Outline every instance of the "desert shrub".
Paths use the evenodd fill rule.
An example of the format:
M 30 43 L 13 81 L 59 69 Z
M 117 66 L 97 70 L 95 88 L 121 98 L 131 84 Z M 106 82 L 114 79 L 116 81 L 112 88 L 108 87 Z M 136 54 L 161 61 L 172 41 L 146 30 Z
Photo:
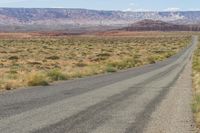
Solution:
M 130 68 L 135 66 L 136 64 L 134 60 L 135 59 L 129 58 L 131 59 L 126 59 L 119 61 L 114 61 L 109 63 L 108 66 L 118 69 Z
M 50 57 L 46 57 L 46 59 L 55 60 L 57 60 L 61 58 L 57 56 L 48 56 Z
M 156 57 L 155 56 L 152 56 L 148 57 L 148 61 L 151 65 L 152 64 L 156 63 Z
M 1 55 L 0 64 L 1 72 L 5 77 L 5 82 L 1 84 L 5 84 L 7 80 L 17 80 L 24 83 L 20 83 L 22 86 L 27 85 L 27 80 L 31 80 L 30 84 L 43 84 L 42 82 L 38 83 L 38 80 L 51 81 L 58 80 L 62 80 L 68 78 L 74 78 L 97 74 L 107 72 L 114 72 L 118 70 L 138 66 L 149 63 L 147 59 L 148 57 L 156 55 L 160 55 L 164 59 L 167 55 L 165 50 L 172 50 L 174 53 L 184 47 L 188 40 L 190 41 L 191 39 L 177 35 L 179 36 L 168 37 L 170 36 L 162 37 L 159 35 L 156 37 L 148 36 L 146 33 L 140 37 L 130 36 L 125 34 L 122 36 L 81 36 L 59 37 L 53 36 L 55 37 L 36 37 L 28 39 L 2 39 L 0 42 L 0 57 Z M 35 79 L 23 79 L 29 76 L 30 71 L 45 71 L 45 75 L 41 76 L 35 76 Z M 67 76 L 60 71 L 58 70 L 66 70 Z M 198 62 L 195 67 L 200 69 Z M 153 50 L 159 50 L 154 52 Z M 59 69 L 57 70 L 51 70 L 53 69 Z M 37 83 L 34 82 L 36 79 Z
M 20 58 L 17 56 L 12 56 L 7 59 L 11 60 L 18 60 Z
M 79 62 L 75 64 L 77 67 L 83 67 L 87 66 L 87 64 L 82 62 Z
M 200 70 L 200 53 L 199 55 L 200 49 L 200 45 L 199 43 L 198 47 L 197 51 L 196 49 L 193 57 L 193 61 L 192 65 L 193 69 L 192 77 L 193 75 L 193 79 L 194 95 L 192 105 L 192 110 L 194 114 L 196 123 L 197 123 L 197 126 L 200 126 L 200 92 L 199 94 L 200 86 L 200 76 L 199 78 Z
M 109 58 L 105 57 L 93 57 L 95 58 L 91 58 L 90 60 L 96 62 L 103 61 Z
M 82 75 L 84 74 L 79 71 L 77 71 L 73 73 L 73 75 L 72 73 L 70 77 L 73 78 L 81 78 L 86 75 Z
M 107 66 L 106 71 L 107 72 L 112 73 L 117 71 L 117 69 L 113 67 L 109 66 Z
M 4 87 L 4 84 L 2 83 L 0 83 L 0 90 L 2 89 L 6 89 Z
M 200 54 L 200 48 L 196 50 L 194 55 L 195 55 L 193 58 L 193 69 L 196 71 L 200 72 L 200 60 L 199 56 L 200 58 L 199 52 Z
M 200 95 L 196 95 L 194 98 L 193 104 L 192 105 L 192 109 L 193 113 L 196 113 L 200 111 Z
M 8 75 L 7 73 L 7 78 L 10 79 L 17 79 L 18 77 L 19 76 L 15 73 L 9 73 Z
M 157 63 L 155 62 L 160 61 L 166 58 L 168 58 L 163 55 L 158 55 L 160 54 L 156 55 L 152 55 L 148 57 L 148 61 L 150 64 Z
M 12 74 L 17 74 L 18 73 L 17 70 L 13 69 L 10 69 L 9 73 Z
M 30 61 L 32 62 L 28 62 L 28 64 L 35 65 L 41 65 L 43 63 L 36 61 Z
M 30 86 L 37 86 L 41 85 L 44 86 L 48 85 L 48 81 L 46 75 L 38 72 L 39 73 L 32 73 L 28 78 L 28 82 L 26 83 Z
M 108 57 L 112 55 L 109 53 L 100 53 L 95 56 L 100 57 Z
M 8 83 L 6 83 L 3 88 L 6 90 L 11 90 L 12 89 L 12 85 Z
M 11 90 L 17 88 L 19 86 L 19 82 L 16 80 L 9 80 L 7 81 L 6 81 L 2 87 L 3 87 L 3 89 L 7 90 Z
M 0 63 L 0 67 L 3 67 L 5 65 L 2 63 Z
M 200 72 L 200 60 L 198 59 L 193 58 L 193 69 L 194 69 L 199 72 Z
M 174 55 L 176 53 L 172 51 L 170 51 L 166 53 L 165 57 L 168 58 Z
M 67 76 L 61 72 L 61 71 L 57 69 L 52 69 L 54 70 L 50 70 L 47 74 L 47 75 L 52 81 L 65 80 L 67 79 Z

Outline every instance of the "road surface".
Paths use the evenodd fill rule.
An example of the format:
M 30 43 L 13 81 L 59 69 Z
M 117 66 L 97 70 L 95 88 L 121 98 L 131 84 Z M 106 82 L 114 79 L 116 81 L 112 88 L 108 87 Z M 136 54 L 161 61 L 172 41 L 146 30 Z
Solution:
M 187 114 L 191 114 L 190 109 L 186 109 L 188 113 L 179 113 L 173 117 L 168 118 L 166 115 L 165 105 L 168 105 L 169 114 L 173 114 L 173 111 L 170 112 L 169 108 L 173 108 L 175 111 L 181 104 L 181 109 L 185 107 L 189 108 L 188 104 L 190 99 L 184 96 L 188 97 L 189 93 L 182 93 L 181 86 L 183 82 L 185 85 L 186 92 L 190 89 L 191 85 L 187 86 L 187 78 L 191 68 L 189 65 L 191 61 L 191 57 L 197 43 L 197 37 L 193 37 L 191 45 L 174 56 L 164 61 L 142 67 L 130 69 L 111 74 L 105 74 L 62 82 L 45 87 L 34 87 L 27 89 L 21 89 L 10 91 L 0 93 L 0 133 L 82 133 L 125 133 L 160 132 L 167 132 L 166 127 L 160 122 L 167 118 L 167 120 L 180 119 L 176 117 Z M 183 76 L 182 80 L 178 81 L 181 74 Z M 181 99 L 186 102 L 180 104 Z M 192 122 L 188 122 L 190 127 Z M 183 127 L 187 127 L 187 122 Z M 175 93 L 180 93 L 179 95 L 175 95 Z M 192 118 L 186 118 L 187 121 Z M 182 130 L 176 130 L 177 133 Z M 174 99 L 173 102 L 170 98 Z M 175 104 L 169 104 L 170 102 Z

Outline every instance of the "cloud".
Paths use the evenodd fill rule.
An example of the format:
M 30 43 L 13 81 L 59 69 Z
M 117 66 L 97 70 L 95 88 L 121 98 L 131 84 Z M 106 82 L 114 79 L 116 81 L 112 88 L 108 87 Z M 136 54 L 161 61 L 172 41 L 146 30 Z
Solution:
M 129 3 L 129 7 L 126 9 L 122 11 L 129 12 L 137 12 L 142 11 L 140 12 L 144 11 L 148 11 L 150 10 L 141 8 L 136 4 L 132 2 L 133 3 Z
M 135 9 L 132 8 L 128 8 L 122 11 L 129 12 L 144 12 L 149 11 L 151 10 L 141 8 Z
M 128 8 L 124 10 L 122 11 L 132 11 L 132 9 L 130 8 Z
M 164 10 L 165 11 L 180 11 L 182 9 L 175 7 L 171 7 Z

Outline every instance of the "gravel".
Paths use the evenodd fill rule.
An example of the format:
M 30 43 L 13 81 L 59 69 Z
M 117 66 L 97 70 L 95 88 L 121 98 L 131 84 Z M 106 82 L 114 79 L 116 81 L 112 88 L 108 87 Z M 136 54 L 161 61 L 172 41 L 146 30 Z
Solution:
M 191 107 L 192 95 L 191 66 L 191 61 L 190 61 L 181 75 L 177 81 L 174 86 L 172 86 L 171 90 L 160 105 L 160 106 L 157 107 L 156 111 L 152 114 L 151 119 L 147 127 L 145 128 L 144 133 L 195 133 L 199 132 L 195 128 L 195 124 L 193 118 Z

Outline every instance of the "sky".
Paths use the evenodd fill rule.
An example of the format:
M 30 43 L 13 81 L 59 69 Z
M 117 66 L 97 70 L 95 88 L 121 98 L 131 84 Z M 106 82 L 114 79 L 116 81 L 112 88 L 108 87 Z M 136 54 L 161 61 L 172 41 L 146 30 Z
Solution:
M 112 10 L 133 11 L 177 11 L 200 10 L 200 0 L 150 0 L 0 0 L 0 7 L 14 7 L 35 8 L 84 8 L 88 9 L 107 10 Z

